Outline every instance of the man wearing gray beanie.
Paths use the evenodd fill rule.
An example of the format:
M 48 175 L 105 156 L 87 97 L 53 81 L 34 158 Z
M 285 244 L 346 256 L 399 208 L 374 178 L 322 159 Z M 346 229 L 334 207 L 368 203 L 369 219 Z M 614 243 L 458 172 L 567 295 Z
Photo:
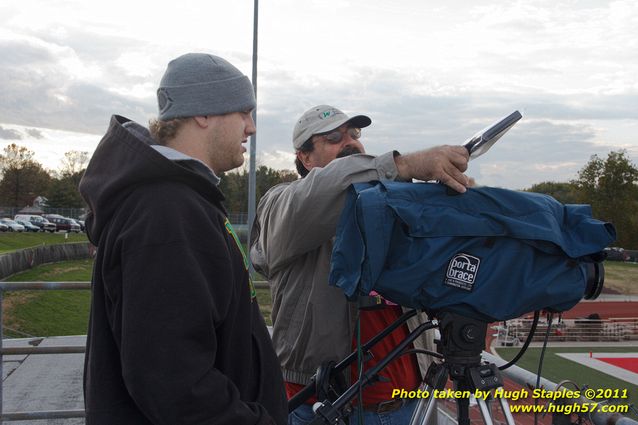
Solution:
M 287 406 L 279 364 L 257 302 L 244 251 L 228 219 L 218 185 L 220 174 L 243 164 L 244 143 L 256 130 L 251 114 L 255 106 L 254 90 L 248 78 L 226 60 L 209 54 L 189 53 L 170 61 L 157 91 L 159 115 L 150 125 L 150 130 L 124 117 L 113 115 L 108 131 L 99 144 L 80 184 L 80 192 L 89 206 L 87 232 L 90 242 L 98 247 L 92 281 L 91 312 L 85 359 L 84 390 L 87 425 L 166 424 L 286 424 Z

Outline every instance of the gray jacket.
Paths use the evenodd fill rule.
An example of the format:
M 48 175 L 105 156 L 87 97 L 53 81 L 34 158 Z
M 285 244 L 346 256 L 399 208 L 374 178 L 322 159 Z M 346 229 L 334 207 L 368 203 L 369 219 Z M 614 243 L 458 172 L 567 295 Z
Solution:
M 328 360 L 340 361 L 350 353 L 354 329 L 358 313 L 355 305 L 348 302 L 341 290 L 327 285 L 333 243 L 346 192 L 350 184 L 375 180 L 394 180 L 398 176 L 393 151 L 377 157 L 361 154 L 335 160 L 322 168 L 314 168 L 305 178 L 273 187 L 260 200 L 252 230 L 250 254 L 255 268 L 267 278 L 270 284 L 272 296 L 273 343 L 281 364 L 285 381 L 306 385 L 321 363 Z M 428 335 L 418 339 L 417 348 L 433 349 L 432 336 Z M 422 374 L 430 361 L 423 356 L 418 356 Z M 411 319 L 410 328 L 421 322 L 424 316 Z

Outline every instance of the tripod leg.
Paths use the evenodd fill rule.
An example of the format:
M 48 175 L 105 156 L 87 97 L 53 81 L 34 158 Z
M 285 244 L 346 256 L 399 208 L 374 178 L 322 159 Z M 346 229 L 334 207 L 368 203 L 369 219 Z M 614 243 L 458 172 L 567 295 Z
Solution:
M 507 422 L 508 425 L 514 425 L 515 423 L 510 409 L 509 404 L 505 398 L 500 396 L 499 401 L 500 405 Z
M 465 398 L 456 398 L 457 410 L 457 415 L 458 425 L 470 425 L 469 410 L 469 399 Z M 492 425 L 490 422 L 490 424 L 486 423 L 486 425 Z
M 436 403 L 436 399 L 432 396 L 425 398 L 420 398 L 411 418 L 409 425 L 428 425 L 433 415 L 437 408 Z M 423 389 L 431 395 L 433 390 L 430 386 L 427 386 Z
M 484 421 L 485 425 L 493 425 L 492 416 L 485 400 L 481 399 L 477 399 L 477 403 Z

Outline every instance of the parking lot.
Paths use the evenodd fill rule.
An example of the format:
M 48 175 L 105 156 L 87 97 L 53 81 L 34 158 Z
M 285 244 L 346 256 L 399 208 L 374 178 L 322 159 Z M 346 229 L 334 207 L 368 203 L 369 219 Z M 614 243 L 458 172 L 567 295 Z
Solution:
M 56 232 L 79 233 L 84 231 L 84 221 L 67 217 L 57 214 L 45 214 L 41 215 L 25 214 L 16 214 L 13 218 L 5 217 L 0 219 L 0 232 L 48 232 L 52 233 Z

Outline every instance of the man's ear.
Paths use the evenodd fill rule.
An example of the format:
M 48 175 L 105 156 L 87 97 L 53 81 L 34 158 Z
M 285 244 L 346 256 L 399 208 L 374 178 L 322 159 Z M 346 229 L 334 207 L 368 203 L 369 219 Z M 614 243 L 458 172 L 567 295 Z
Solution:
M 299 160 L 304 166 L 308 171 L 312 168 L 310 158 L 309 159 L 310 155 L 311 152 L 306 152 L 298 151 L 297 150 L 296 155 Z
M 209 124 L 208 121 L 208 116 L 194 116 L 193 119 L 197 124 L 199 127 L 203 128 L 207 128 Z

